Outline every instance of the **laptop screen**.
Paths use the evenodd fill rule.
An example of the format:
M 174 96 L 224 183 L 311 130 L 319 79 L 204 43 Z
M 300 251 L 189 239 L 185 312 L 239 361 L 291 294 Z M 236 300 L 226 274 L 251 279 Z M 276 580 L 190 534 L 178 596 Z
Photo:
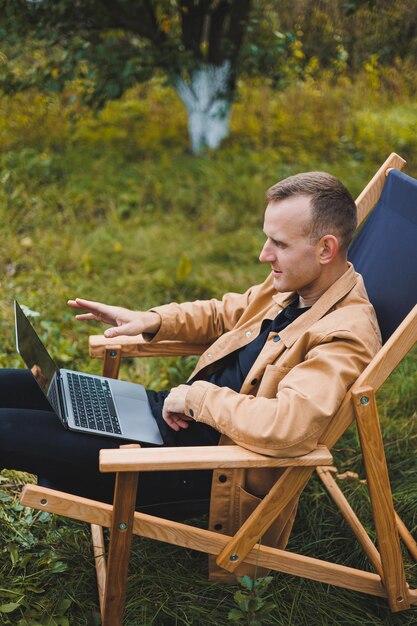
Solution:
M 18 352 L 23 359 L 26 365 L 31 371 L 38 383 L 44 393 L 47 394 L 54 375 L 58 370 L 58 368 L 42 343 L 17 301 L 14 304 L 15 317 L 16 347 Z

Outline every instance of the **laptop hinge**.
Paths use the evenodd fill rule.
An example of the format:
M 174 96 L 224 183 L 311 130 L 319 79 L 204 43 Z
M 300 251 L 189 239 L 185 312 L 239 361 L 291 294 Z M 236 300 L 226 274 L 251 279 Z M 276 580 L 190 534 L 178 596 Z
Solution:
M 56 376 L 56 385 L 60 411 L 61 415 L 59 416 L 66 427 L 68 426 L 68 414 L 64 391 L 63 388 L 63 379 L 62 375 L 58 369 Z

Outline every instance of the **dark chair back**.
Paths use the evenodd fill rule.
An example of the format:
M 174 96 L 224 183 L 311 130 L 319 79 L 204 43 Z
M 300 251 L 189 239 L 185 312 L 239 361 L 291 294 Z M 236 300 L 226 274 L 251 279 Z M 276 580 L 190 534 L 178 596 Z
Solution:
M 375 308 L 384 343 L 417 302 L 417 181 L 394 168 L 389 173 L 379 200 L 368 218 L 355 237 L 349 249 L 349 258 L 358 272 L 362 274 L 370 300 Z

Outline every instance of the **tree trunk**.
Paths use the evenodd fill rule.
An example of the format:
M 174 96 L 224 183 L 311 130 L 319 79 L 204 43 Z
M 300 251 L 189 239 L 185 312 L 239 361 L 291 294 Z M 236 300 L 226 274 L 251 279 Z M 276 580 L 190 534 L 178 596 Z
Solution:
M 175 82 L 175 88 L 187 111 L 189 133 L 192 151 L 196 154 L 200 153 L 204 147 L 217 148 L 229 132 L 229 127 L 231 100 L 231 63 L 227 59 L 219 66 L 208 64 L 203 64 L 197 69 L 192 72 L 189 81 L 179 76 Z

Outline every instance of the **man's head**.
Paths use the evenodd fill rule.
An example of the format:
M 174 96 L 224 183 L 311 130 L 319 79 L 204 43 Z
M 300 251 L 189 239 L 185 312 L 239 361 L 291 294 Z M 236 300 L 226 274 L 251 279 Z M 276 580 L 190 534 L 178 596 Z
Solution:
M 305 306 L 313 304 L 322 294 L 347 268 L 347 249 L 356 227 L 356 206 L 347 189 L 334 177 L 328 174 L 319 172 L 312 172 L 289 177 L 270 188 L 267 193 L 268 205 L 265 214 L 264 230 L 267 240 L 261 253 L 260 260 L 271 264 L 275 288 L 279 291 L 297 291 L 300 296 L 300 303 Z
M 335 177 L 327 173 L 314 171 L 294 175 L 284 179 L 268 189 L 266 196 L 268 203 L 275 203 L 284 199 L 299 195 L 309 196 L 311 204 L 311 219 L 309 235 L 313 243 L 317 241 L 326 234 L 333 234 L 338 238 L 340 251 L 346 252 L 355 232 L 357 225 L 357 211 L 355 203 L 350 193 L 342 183 Z

